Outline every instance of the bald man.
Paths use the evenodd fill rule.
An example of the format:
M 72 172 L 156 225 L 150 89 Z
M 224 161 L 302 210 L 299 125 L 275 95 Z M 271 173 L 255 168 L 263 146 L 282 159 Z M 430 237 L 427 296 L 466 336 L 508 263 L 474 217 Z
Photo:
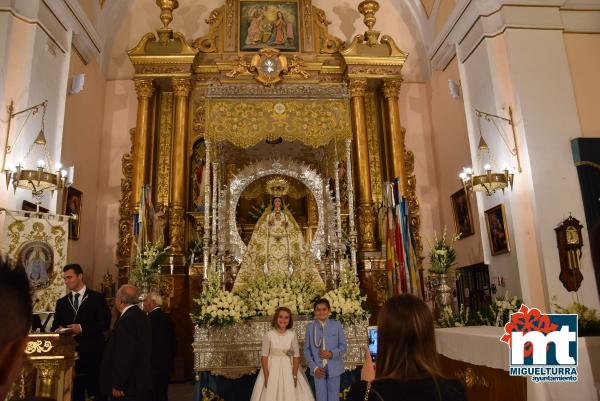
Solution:
M 152 388 L 151 367 L 151 328 L 149 319 L 146 315 L 137 305 L 139 301 L 139 290 L 133 285 L 123 285 L 118 290 L 115 299 L 115 308 L 120 314 L 104 352 L 102 360 L 101 379 L 101 390 L 111 400 L 146 401 Z

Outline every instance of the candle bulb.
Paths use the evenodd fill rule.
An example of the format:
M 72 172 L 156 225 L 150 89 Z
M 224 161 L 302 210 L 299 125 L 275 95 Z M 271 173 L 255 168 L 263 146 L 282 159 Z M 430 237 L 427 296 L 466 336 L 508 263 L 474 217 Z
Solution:
M 41 160 L 38 160 L 37 164 L 38 168 L 42 168 L 42 170 L 45 166 L 45 164 L 44 160 L 40 159 Z
M 485 163 L 484 168 L 486 171 L 490 171 L 491 170 L 491 166 L 490 164 L 486 164 Z
M 59 162 L 58 161 L 55 165 L 55 171 L 59 172 L 59 170 L 60 172 L 62 168 L 62 164 Z

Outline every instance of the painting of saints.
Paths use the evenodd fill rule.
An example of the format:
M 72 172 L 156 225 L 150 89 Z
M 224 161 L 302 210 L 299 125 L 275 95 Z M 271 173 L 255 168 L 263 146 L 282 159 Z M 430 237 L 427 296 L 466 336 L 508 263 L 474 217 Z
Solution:
M 286 45 L 293 44 L 294 35 L 293 28 L 291 23 L 286 22 L 284 15 L 281 11 L 277 11 L 276 19 L 273 23 L 273 27 L 271 37 L 269 41 L 269 45 L 281 46 Z
M 291 51 L 298 50 L 298 35 L 297 31 L 298 17 L 297 2 L 250 1 L 240 2 L 240 24 L 239 29 L 240 35 L 239 39 L 241 51 L 252 51 L 267 47 L 273 47 L 285 51 Z
M 250 23 L 248 27 L 245 43 L 247 45 L 257 45 L 262 39 L 262 33 L 263 21 L 264 17 L 262 9 L 258 8 L 260 9 L 255 10 L 252 16 Z

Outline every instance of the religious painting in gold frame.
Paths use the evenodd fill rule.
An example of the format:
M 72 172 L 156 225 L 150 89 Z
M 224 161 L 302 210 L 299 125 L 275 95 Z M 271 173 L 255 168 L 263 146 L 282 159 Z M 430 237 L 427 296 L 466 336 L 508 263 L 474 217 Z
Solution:
M 492 256 L 508 253 L 510 252 L 510 242 L 508 224 L 506 220 L 506 216 L 503 204 L 500 204 L 489 209 L 484 212 L 486 222 L 488 237 Z
M 80 236 L 82 201 L 82 192 L 71 186 L 67 188 L 63 197 L 63 214 L 68 215 L 73 215 L 74 219 L 69 219 L 69 239 L 74 240 L 79 240 Z
M 274 0 L 251 1 L 241 0 L 239 3 L 239 45 L 240 51 L 255 51 L 264 48 L 273 48 L 283 51 L 299 51 L 299 22 L 298 1 L 272 1 Z
M 463 188 L 462 188 L 450 196 L 455 228 L 455 232 L 460 235 L 459 240 L 474 234 L 474 227 L 472 214 L 468 195 Z

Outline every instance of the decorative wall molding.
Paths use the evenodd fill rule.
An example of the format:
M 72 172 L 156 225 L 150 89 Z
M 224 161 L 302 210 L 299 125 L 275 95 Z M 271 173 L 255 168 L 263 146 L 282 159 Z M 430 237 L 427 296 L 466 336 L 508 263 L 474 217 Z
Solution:
M 568 33 L 600 33 L 600 3 L 591 0 L 581 1 L 550 0 L 546 1 L 536 0 L 492 0 L 484 1 L 464 0 L 459 2 L 440 33 L 436 37 L 427 53 L 433 68 L 439 70 L 444 69 L 457 54 L 461 63 L 468 58 L 484 39 L 497 36 L 509 29 L 556 30 Z
M 76 0 L 42 0 L 45 5 L 50 9 L 56 18 L 64 27 L 72 32 L 72 44 L 81 56 L 85 64 L 93 60 L 100 62 L 100 56 L 103 48 L 103 44 L 99 35 L 82 8 Z

